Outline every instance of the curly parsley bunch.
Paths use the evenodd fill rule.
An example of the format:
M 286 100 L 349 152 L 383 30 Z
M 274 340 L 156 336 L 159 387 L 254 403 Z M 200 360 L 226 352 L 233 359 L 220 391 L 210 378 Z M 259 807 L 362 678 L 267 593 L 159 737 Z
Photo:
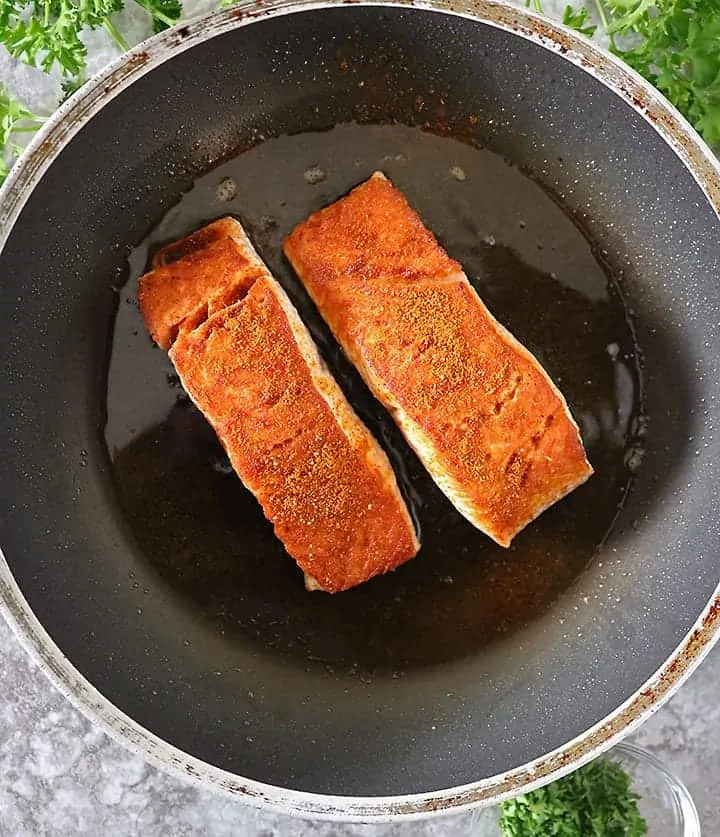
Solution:
M 631 790 L 631 780 L 620 764 L 605 758 L 600 758 L 555 782 L 502 804 L 500 826 L 503 837 L 643 837 L 647 832 L 647 823 L 640 814 L 637 803 L 639 796 Z

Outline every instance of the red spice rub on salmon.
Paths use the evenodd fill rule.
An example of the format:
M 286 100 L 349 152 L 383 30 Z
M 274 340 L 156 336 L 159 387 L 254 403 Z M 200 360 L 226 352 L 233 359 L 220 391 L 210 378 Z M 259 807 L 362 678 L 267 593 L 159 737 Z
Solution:
M 377 398 L 387 407 L 437 484 L 466 518 L 502 546 L 509 546 L 514 536 L 543 511 L 588 479 L 592 473 L 577 428 L 563 397 L 534 357 L 491 315 L 470 284 L 460 265 L 449 257 L 400 193 L 385 176 L 378 172 L 344 198 L 306 219 L 286 238 L 284 251 L 337 339 Z
M 337 593 L 395 568 L 415 556 L 420 546 L 387 456 L 353 410 L 319 357 L 316 347 L 291 302 L 254 251 L 237 221 L 225 218 L 221 223 L 234 225 L 230 239 L 197 234 L 160 253 L 181 253 L 177 260 L 160 265 L 140 279 L 140 296 L 150 334 L 171 335 L 170 356 L 186 391 L 217 432 L 237 474 L 261 504 L 285 548 L 305 572 L 307 586 Z M 189 290 L 184 296 L 173 286 L 179 275 Z M 234 255 L 227 246 L 217 257 L 219 242 L 237 247 Z M 210 304 L 211 300 L 227 300 L 229 305 Z M 165 296 L 171 304 L 163 308 Z

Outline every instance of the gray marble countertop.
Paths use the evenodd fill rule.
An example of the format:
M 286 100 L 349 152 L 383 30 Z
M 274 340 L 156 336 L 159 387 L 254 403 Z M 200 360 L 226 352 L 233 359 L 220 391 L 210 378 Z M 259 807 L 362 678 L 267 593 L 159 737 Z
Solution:
M 182 837 L 194 835 L 209 837 L 270 837 L 274 835 L 312 835 L 316 837 L 391 837 L 472 834 L 471 816 L 463 815 L 420 823 L 388 825 L 345 825 L 305 822 L 263 811 L 202 791 L 190 784 L 152 768 L 94 727 L 61 696 L 30 660 L 6 624 L 0 618 L 0 642 L 4 650 L 0 662 L 0 837 L 44 837 L 48 835 L 107 837 Z M 683 779 L 697 803 L 706 837 L 720 837 L 720 648 L 714 651 L 680 692 L 635 734 L 632 740 L 656 753 L 669 768 Z M 13 62 L 0 47 L 0 80 L 38 113 L 51 113 L 59 98 L 59 80 Z M 88 36 L 90 72 L 98 70 L 116 53 L 101 30 Z M 147 21 L 138 8 L 124 12 L 120 27 L 130 41 L 140 41 L 147 33 Z M 185 13 L 194 14 L 216 6 L 215 0 L 185 0 Z M 544 4 L 549 11 L 564 2 L 556 0 Z

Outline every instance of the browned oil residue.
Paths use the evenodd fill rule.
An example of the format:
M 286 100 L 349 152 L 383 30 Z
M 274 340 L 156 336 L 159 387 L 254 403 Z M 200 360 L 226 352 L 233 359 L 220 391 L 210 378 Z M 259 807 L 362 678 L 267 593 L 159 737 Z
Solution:
M 586 566 L 615 520 L 631 478 L 632 453 L 643 430 L 636 349 L 626 311 L 611 277 L 578 227 L 538 185 L 497 155 L 457 141 L 401 126 L 343 125 L 329 132 L 268 139 L 204 175 L 131 256 L 131 278 L 121 294 L 108 382 L 106 437 L 122 507 L 141 549 L 160 575 L 218 630 L 268 651 L 345 670 L 395 671 L 464 656 L 524 625 L 548 608 Z M 294 225 L 380 169 L 404 192 L 452 257 L 460 261 L 489 308 L 539 359 L 566 397 L 580 427 L 595 474 L 587 483 L 528 527 L 505 551 L 463 520 L 429 478 L 385 412 L 377 405 L 341 354 L 282 255 L 281 242 Z M 349 398 L 388 451 L 420 527 L 423 546 L 418 558 L 394 573 L 337 596 L 305 593 L 298 568 L 285 554 L 254 499 L 235 476 L 212 430 L 183 393 L 166 355 L 152 346 L 136 306 L 136 283 L 154 249 L 227 213 L 239 217 L 267 264 L 288 291 Z

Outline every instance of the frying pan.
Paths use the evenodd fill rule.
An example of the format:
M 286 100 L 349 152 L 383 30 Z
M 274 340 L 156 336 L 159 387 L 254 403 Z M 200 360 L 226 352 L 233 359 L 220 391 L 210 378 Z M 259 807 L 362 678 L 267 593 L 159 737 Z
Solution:
M 495 801 L 555 777 L 602 751 L 654 710 L 706 653 L 717 632 L 719 442 L 715 429 L 718 391 L 719 174 L 713 157 L 681 117 L 636 76 L 584 40 L 525 11 L 497 2 L 351 4 L 247 2 L 169 31 L 138 48 L 95 79 L 47 124 L 1 191 L 0 379 L 2 430 L 0 591 L 5 615 L 53 682 L 88 715 L 154 763 L 226 793 L 291 812 L 348 819 L 412 817 Z M 375 167 L 387 171 L 477 285 L 493 311 L 536 353 L 565 392 L 582 429 L 597 475 L 541 518 L 506 553 L 473 531 L 434 490 L 392 426 L 345 363 L 281 255 L 280 244 L 292 225 L 368 176 Z M 135 281 L 155 246 L 227 212 L 239 217 L 307 320 L 333 370 L 392 457 L 426 545 L 418 558 L 394 574 L 340 595 L 307 594 L 256 505 L 228 469 L 212 433 L 183 398 L 164 354 L 150 345 L 134 306 Z

